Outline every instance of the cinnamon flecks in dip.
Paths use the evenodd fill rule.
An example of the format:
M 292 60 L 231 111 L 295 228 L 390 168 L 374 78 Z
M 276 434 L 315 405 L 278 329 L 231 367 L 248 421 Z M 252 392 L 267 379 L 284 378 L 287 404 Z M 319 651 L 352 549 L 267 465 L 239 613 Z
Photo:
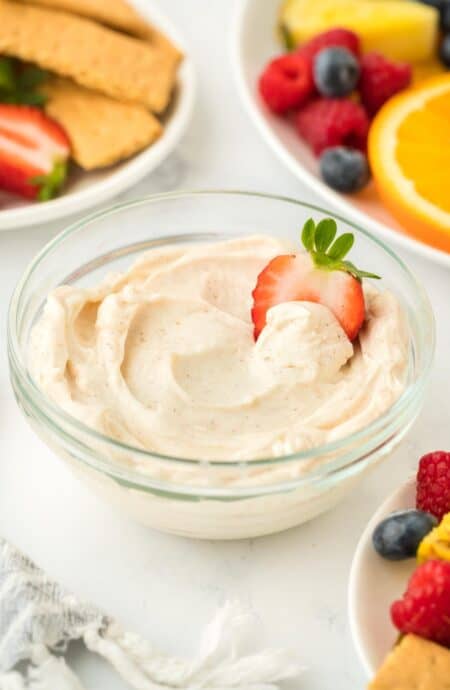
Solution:
M 394 295 L 364 282 L 365 322 L 352 343 L 331 308 L 311 301 L 286 301 L 267 310 L 264 326 L 256 342 L 251 314 L 252 296 L 259 275 L 273 258 L 293 250 L 275 238 L 257 235 L 208 245 L 172 246 L 147 252 L 125 273 L 106 277 L 100 285 L 88 288 L 61 286 L 50 294 L 41 317 L 32 334 L 29 356 L 31 373 L 46 395 L 70 414 L 99 431 L 121 441 L 159 453 L 183 458 L 227 460 L 269 458 L 317 446 L 344 436 L 367 425 L 394 404 L 404 388 L 408 357 L 408 332 L 402 309 Z

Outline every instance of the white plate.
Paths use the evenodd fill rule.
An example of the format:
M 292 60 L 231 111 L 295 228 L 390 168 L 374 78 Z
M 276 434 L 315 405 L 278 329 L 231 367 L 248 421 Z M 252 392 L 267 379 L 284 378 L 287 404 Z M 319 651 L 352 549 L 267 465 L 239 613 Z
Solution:
M 162 136 L 155 143 L 126 161 L 110 168 L 89 173 L 76 173 L 69 182 L 67 189 L 59 198 L 43 203 L 33 203 L 19 200 L 6 194 L 0 198 L 0 230 L 6 230 L 33 225 L 58 219 L 81 211 L 105 201 L 124 191 L 156 168 L 173 150 L 188 125 L 195 97 L 195 74 L 193 64 L 187 51 L 178 73 L 176 94 L 170 107 Z M 140 6 L 141 14 L 152 23 L 159 27 L 184 50 L 184 42 L 172 25 L 149 3 Z
M 264 105 L 258 94 L 257 85 L 258 78 L 265 65 L 271 57 L 282 52 L 276 35 L 275 26 L 281 0 L 236 0 L 236 12 L 232 36 L 232 59 L 241 98 L 255 125 L 265 140 L 285 165 L 304 183 L 324 199 L 326 203 L 332 206 L 344 215 L 386 241 L 394 243 L 406 249 L 450 267 L 450 254 L 433 248 L 404 234 L 400 227 L 378 200 L 372 184 L 356 197 L 351 198 L 335 192 L 322 182 L 318 174 L 317 161 L 288 122 L 271 114 Z
M 375 551 L 372 545 L 372 534 L 378 523 L 394 511 L 412 508 L 415 506 L 415 479 L 411 479 L 392 495 L 373 516 L 360 539 L 352 564 L 349 583 L 349 614 L 352 636 L 359 656 L 370 678 L 374 675 L 393 646 L 398 636 L 398 632 L 390 622 L 390 605 L 405 592 L 408 580 L 417 565 L 414 559 L 401 562 L 390 562 L 380 557 Z

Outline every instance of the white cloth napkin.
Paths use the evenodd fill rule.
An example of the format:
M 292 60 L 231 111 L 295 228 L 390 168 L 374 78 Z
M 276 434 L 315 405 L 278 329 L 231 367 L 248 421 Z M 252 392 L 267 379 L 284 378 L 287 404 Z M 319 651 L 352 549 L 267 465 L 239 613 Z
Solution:
M 303 671 L 296 654 L 291 651 L 271 649 L 250 654 L 242 652 L 242 643 L 250 638 L 257 622 L 254 616 L 237 602 L 227 602 L 217 613 L 202 635 L 197 655 L 192 661 L 170 657 L 159 652 L 147 641 L 137 635 L 124 631 L 119 624 L 92 606 L 67 593 L 32 562 L 11 545 L 0 539 L 0 690 L 85 690 L 62 656 L 70 640 L 82 639 L 87 648 L 106 659 L 130 687 L 139 690 L 166 690 L 173 688 L 184 690 L 276 690 L 280 681 L 298 676 Z M 21 661 L 26 661 L 27 667 L 23 674 L 13 669 Z

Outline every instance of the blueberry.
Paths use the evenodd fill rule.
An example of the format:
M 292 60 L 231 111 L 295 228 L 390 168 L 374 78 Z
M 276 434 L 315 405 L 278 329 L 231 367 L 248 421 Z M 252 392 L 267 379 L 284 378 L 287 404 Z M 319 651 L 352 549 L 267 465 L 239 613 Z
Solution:
M 420 0 L 421 4 L 425 4 L 435 8 L 436 9 L 440 10 L 443 5 L 445 2 L 445 0 Z
M 445 32 L 450 32 L 450 2 L 448 2 L 443 5 L 440 15 L 440 19 L 441 29 Z
M 419 545 L 422 540 L 438 523 L 437 519 L 433 516 L 425 512 L 418 510 L 412 509 L 394 513 L 380 523 L 374 531 L 372 539 L 375 550 L 384 558 L 393 561 L 402 560 L 415 557 Z
M 420 0 L 422 3 L 432 7 L 438 11 L 440 15 L 440 26 L 443 31 L 450 31 L 450 15 L 449 10 L 450 4 L 450 0 Z
M 349 193 L 357 191 L 366 185 L 370 177 L 369 165 L 366 156 L 360 151 L 342 146 L 332 148 L 328 148 L 321 156 L 320 161 L 320 170 L 322 177 L 327 184 L 334 189 L 340 192 Z
M 358 61 L 350 51 L 342 47 L 330 47 L 320 51 L 314 61 L 313 69 L 314 79 L 317 88 L 322 95 L 329 97 L 344 97 L 354 90 L 358 82 L 360 74 L 360 69 Z
M 445 66 L 450 67 L 450 34 L 447 34 L 442 41 L 439 52 L 439 55 L 441 60 Z

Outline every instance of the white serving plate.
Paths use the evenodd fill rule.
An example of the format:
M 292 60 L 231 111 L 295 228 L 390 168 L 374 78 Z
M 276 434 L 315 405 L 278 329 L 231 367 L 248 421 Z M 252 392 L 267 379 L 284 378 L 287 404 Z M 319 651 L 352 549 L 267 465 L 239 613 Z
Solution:
M 186 54 L 179 70 L 176 93 L 165 122 L 165 129 L 160 139 L 146 149 L 127 160 L 109 168 L 88 173 L 80 171 L 71 176 L 67 187 L 60 197 L 47 202 L 28 202 L 6 194 L 0 194 L 0 230 L 7 230 L 34 225 L 55 220 L 84 210 L 106 201 L 123 192 L 148 174 L 164 161 L 175 147 L 188 125 L 195 100 L 196 83 L 194 67 L 183 40 L 178 33 L 150 2 L 140 5 L 139 10 L 144 17 L 161 29 L 177 43 Z
M 240 96 L 252 120 L 264 139 L 287 168 L 303 182 L 324 199 L 324 202 L 384 240 L 444 265 L 450 268 L 450 254 L 431 247 L 405 234 L 399 225 L 382 205 L 378 199 L 373 184 L 358 195 L 351 197 L 337 193 L 323 183 L 318 174 L 317 161 L 307 147 L 299 138 L 291 125 L 283 119 L 271 114 L 260 99 L 257 88 L 258 77 L 269 59 L 282 51 L 275 29 L 277 16 L 282 0 L 236 0 L 236 11 L 232 33 L 232 59 Z
M 414 559 L 398 562 L 390 562 L 380 557 L 375 551 L 372 545 L 372 534 L 377 524 L 394 511 L 415 507 L 415 479 L 411 479 L 390 496 L 374 515 L 368 524 L 359 541 L 352 564 L 349 583 L 349 615 L 352 637 L 360 659 L 370 678 L 374 675 L 393 646 L 398 636 L 398 632 L 390 621 L 390 605 L 403 594 L 407 587 L 408 581 L 416 566 Z

